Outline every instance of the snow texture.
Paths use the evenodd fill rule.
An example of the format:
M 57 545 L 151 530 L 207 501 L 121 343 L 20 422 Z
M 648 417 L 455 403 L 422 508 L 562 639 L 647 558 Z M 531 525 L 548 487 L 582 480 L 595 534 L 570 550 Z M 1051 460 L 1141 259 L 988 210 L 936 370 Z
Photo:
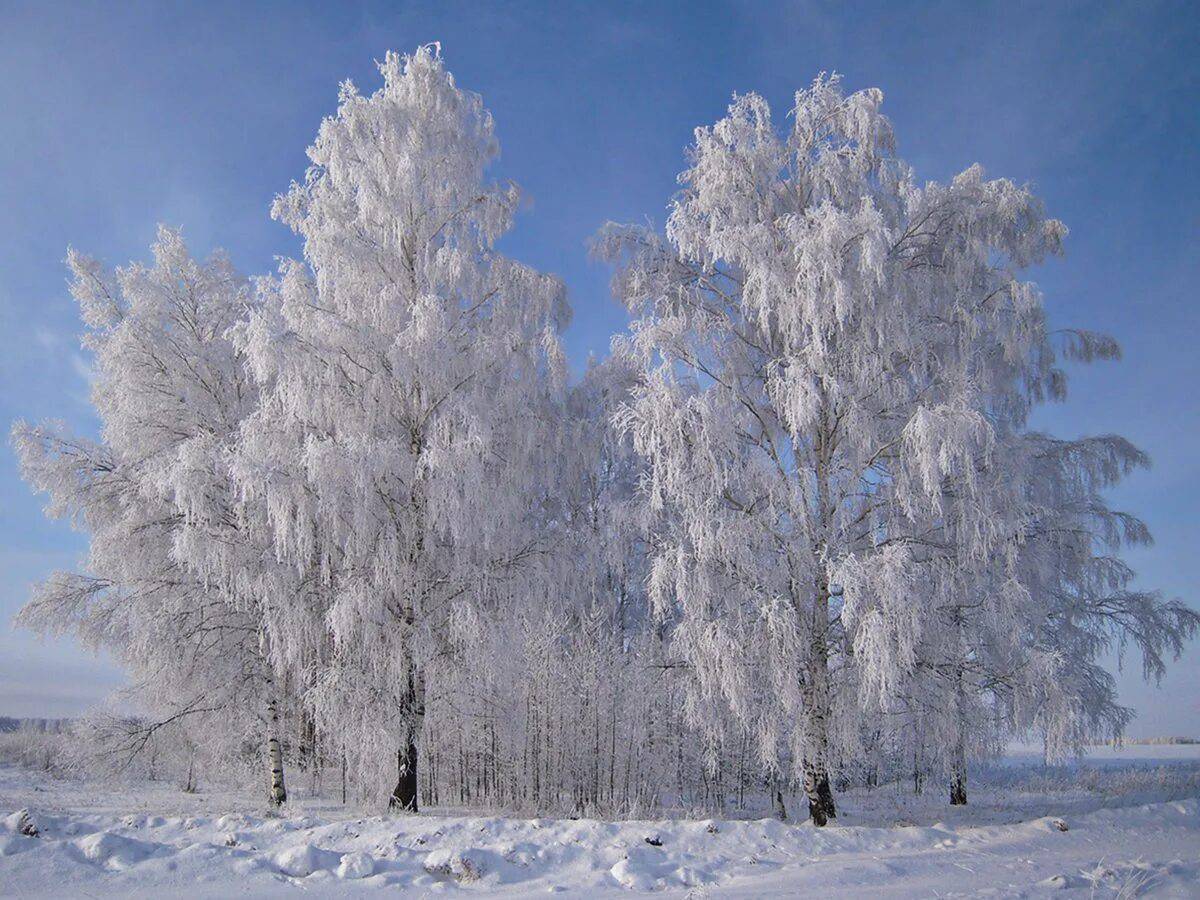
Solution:
M 183 795 L 159 783 L 125 789 L 109 784 L 52 781 L 27 771 L 0 767 L 0 895 L 26 897 L 88 895 L 286 896 L 304 890 L 322 897 L 376 890 L 516 897 L 555 893 L 575 897 L 616 896 L 648 891 L 666 897 L 880 896 L 1194 897 L 1200 874 L 1200 749 L 1138 748 L 1090 750 L 1088 773 L 1098 773 L 1094 791 L 1081 788 L 1077 770 L 1058 781 L 1029 755 L 1010 755 L 985 786 L 978 783 L 970 807 L 947 808 L 944 797 L 913 798 L 905 786 L 844 794 L 837 825 L 822 829 L 765 819 L 631 822 L 450 816 L 348 817 L 343 809 L 318 800 L 296 801 L 285 818 L 239 804 L 233 795 Z M 17 804 L 31 808 L 42 830 L 36 838 L 17 830 Z

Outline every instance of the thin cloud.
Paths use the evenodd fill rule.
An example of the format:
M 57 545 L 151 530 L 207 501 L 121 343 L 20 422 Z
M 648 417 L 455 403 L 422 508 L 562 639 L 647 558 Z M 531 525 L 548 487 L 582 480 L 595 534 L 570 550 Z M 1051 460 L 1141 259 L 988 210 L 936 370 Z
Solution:
M 73 368 L 77 374 L 91 385 L 95 383 L 97 375 L 94 368 L 90 362 L 84 358 L 81 354 L 76 353 L 71 356 L 71 363 Z

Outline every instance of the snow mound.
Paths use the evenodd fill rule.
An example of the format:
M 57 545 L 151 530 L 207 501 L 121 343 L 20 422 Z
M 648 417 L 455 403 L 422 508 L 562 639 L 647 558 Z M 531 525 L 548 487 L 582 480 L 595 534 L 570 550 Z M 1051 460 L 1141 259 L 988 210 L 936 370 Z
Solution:
M 254 827 L 257 823 L 246 815 L 238 814 L 228 814 L 220 817 L 215 823 L 215 827 L 218 831 L 229 832 L 244 830 Z
M 351 852 L 343 855 L 336 873 L 339 878 L 346 879 L 359 879 L 371 876 L 375 869 L 375 859 L 367 852 Z
M 40 831 L 27 808 L 23 808 L 11 814 L 4 819 L 4 825 L 7 830 L 19 835 L 30 837 L 37 837 Z
M 699 887 L 715 883 L 717 879 L 710 868 L 718 863 L 716 859 L 702 860 L 700 866 L 680 864 L 680 858 L 651 848 L 658 846 L 651 843 L 648 847 L 633 847 L 609 869 L 609 874 L 621 886 L 634 891 L 645 892 L 684 887 Z
M 118 870 L 128 869 L 160 854 L 163 849 L 162 845 L 122 836 L 109 831 L 99 831 L 73 842 L 85 859 L 109 869 Z
M 1038 882 L 1038 886 L 1046 890 L 1064 890 L 1074 886 L 1082 886 L 1082 879 L 1059 873 L 1049 877 Z
M 620 885 L 635 891 L 648 892 L 653 890 L 659 885 L 653 875 L 640 867 L 635 860 L 625 857 L 611 867 L 610 874 Z
M 332 869 L 339 865 L 341 855 L 333 851 L 323 850 L 309 843 L 304 843 L 289 848 L 275 855 L 274 864 L 280 872 L 295 878 L 305 878 L 321 869 Z
M 425 871 L 432 875 L 465 883 L 476 881 L 483 877 L 489 869 L 486 852 L 473 848 L 460 850 L 436 849 L 425 856 L 422 865 Z
M 14 833 L 15 834 L 8 834 L 0 835 L 0 857 L 11 856 L 22 852 L 26 850 L 34 849 L 39 842 L 34 838 Z

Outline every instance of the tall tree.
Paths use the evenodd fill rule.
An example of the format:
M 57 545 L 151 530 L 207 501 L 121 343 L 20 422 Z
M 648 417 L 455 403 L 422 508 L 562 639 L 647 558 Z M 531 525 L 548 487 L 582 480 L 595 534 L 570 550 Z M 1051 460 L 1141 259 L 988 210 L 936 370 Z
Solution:
M 556 333 L 569 315 L 560 282 L 495 253 L 493 243 L 509 227 L 521 195 L 514 185 L 485 182 L 484 170 L 498 153 L 492 122 L 479 97 L 458 89 L 433 46 L 403 57 L 391 52 L 380 66 L 384 86 L 367 98 L 343 83 L 337 114 L 325 120 L 309 153 L 313 167 L 274 205 L 274 215 L 304 238 L 305 263 L 285 262 L 277 278 L 260 284 L 263 306 L 238 333 L 265 399 L 244 433 L 237 470 L 243 492 L 265 503 L 282 557 L 322 572 L 324 603 L 313 610 L 332 638 L 331 652 L 309 694 L 321 729 L 342 736 L 355 769 L 384 778 L 380 759 L 391 758 L 396 776 L 390 802 L 395 809 L 417 810 L 417 750 L 430 689 L 495 610 L 520 606 L 523 571 L 541 550 L 529 497 L 538 493 L 541 423 L 564 370 Z
M 646 500 L 665 514 L 653 561 L 652 594 L 660 609 L 675 610 L 674 645 L 694 675 L 693 720 L 717 725 L 712 706 L 720 700 L 755 734 L 764 765 L 802 778 L 815 824 L 836 814 L 828 777 L 840 754 L 853 752 L 862 696 L 894 690 L 912 657 L 910 630 L 921 589 L 915 576 L 924 536 L 908 526 L 937 508 L 943 476 L 959 472 L 992 442 L 991 428 L 973 401 L 996 378 L 1014 377 L 1003 364 L 976 369 L 964 360 L 972 330 L 986 328 L 1011 358 L 1025 358 L 1042 312 L 1035 288 L 1017 278 L 1022 268 L 1058 251 L 1064 230 L 1027 190 L 971 167 L 948 184 L 919 185 L 892 152 L 892 132 L 875 89 L 844 96 L 838 79 L 821 77 L 796 97 L 789 134 L 776 133 L 766 101 L 755 95 L 736 97 L 725 120 L 699 130 L 662 238 L 642 228 L 608 226 L 596 242 L 600 254 L 620 262 L 615 291 L 639 318 L 617 348 L 640 362 L 645 378 L 622 420 L 651 465 Z
M 1119 557 L 1123 547 L 1149 543 L 1149 530 L 1136 516 L 1112 509 L 1102 495 L 1132 472 L 1150 464 L 1144 453 L 1116 434 L 1065 440 L 1028 429 L 1029 414 L 1040 401 L 1066 399 L 1067 380 L 1061 362 L 1120 358 L 1119 346 L 1107 336 L 1071 329 L 1051 331 L 1034 317 L 1026 355 L 1013 357 L 990 329 L 973 331 L 968 361 L 974 371 L 999 359 L 1014 377 L 994 380 L 975 400 L 994 437 L 994 443 L 956 472 L 941 475 L 941 500 L 924 523 L 909 522 L 909 531 L 922 535 L 921 581 L 927 594 L 913 628 L 914 652 L 903 697 L 928 732 L 921 742 L 930 751 L 925 765 L 949 770 L 952 804 L 965 804 L 968 758 L 998 749 L 1002 739 L 1036 727 L 1045 737 L 1048 754 L 1057 758 L 1078 752 L 1089 741 L 1119 737 L 1131 714 L 1117 703 L 1112 679 L 1099 658 L 1115 646 L 1120 659 L 1128 646 L 1141 655 L 1146 678 L 1162 677 L 1166 658 L 1179 655 L 1200 622 L 1200 616 L 1180 602 L 1132 588 L 1133 572 Z
M 204 264 L 191 258 L 178 232 L 160 228 L 152 266 L 132 265 L 108 274 L 97 261 L 71 252 L 72 289 L 88 329 L 83 344 L 96 355 L 92 400 L 103 429 L 99 442 L 69 435 L 61 425 L 14 425 L 13 438 L 27 481 L 50 495 L 49 515 L 67 517 L 89 533 L 89 556 L 83 573 L 57 573 L 38 586 L 17 622 L 45 632 L 73 632 L 88 644 L 110 650 L 130 671 L 137 700 L 156 717 L 134 730 L 127 748 L 137 749 L 163 724 L 195 719 L 217 730 L 240 718 L 256 719 L 268 730 L 263 747 L 278 741 L 268 709 L 278 700 L 258 610 L 240 605 L 189 563 L 191 510 L 201 501 L 222 507 L 230 480 L 217 456 L 255 403 L 255 391 L 225 334 L 251 298 L 247 283 L 220 253 Z M 272 799 L 284 800 L 282 762 L 272 755 Z

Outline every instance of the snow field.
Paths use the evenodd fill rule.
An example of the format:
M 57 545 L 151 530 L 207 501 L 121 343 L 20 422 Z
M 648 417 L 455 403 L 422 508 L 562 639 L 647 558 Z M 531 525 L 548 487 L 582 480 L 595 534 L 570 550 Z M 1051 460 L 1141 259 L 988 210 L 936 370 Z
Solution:
M 324 897 L 387 889 L 419 896 L 459 892 L 485 896 L 617 896 L 646 891 L 672 897 L 931 896 L 1200 897 L 1200 800 L 1195 797 L 1144 803 L 1128 797 L 1016 795 L 1006 804 L 1003 794 L 985 789 L 967 809 L 951 809 L 928 797 L 903 805 L 902 794 L 888 790 L 847 796 L 840 824 L 824 829 L 766 819 L 631 822 L 455 816 L 337 818 L 337 810 L 299 805 L 288 815 L 275 817 L 248 811 L 190 814 L 180 804 L 228 806 L 228 797 L 172 799 L 161 785 L 127 792 L 127 804 L 175 808 L 171 814 L 71 808 L 73 798 L 109 803 L 114 797 L 10 768 L 0 771 L 0 896 L 155 895 L 183 891 L 188 896 L 287 896 L 303 890 Z M 35 838 L 18 832 L 23 808 L 39 833 Z

